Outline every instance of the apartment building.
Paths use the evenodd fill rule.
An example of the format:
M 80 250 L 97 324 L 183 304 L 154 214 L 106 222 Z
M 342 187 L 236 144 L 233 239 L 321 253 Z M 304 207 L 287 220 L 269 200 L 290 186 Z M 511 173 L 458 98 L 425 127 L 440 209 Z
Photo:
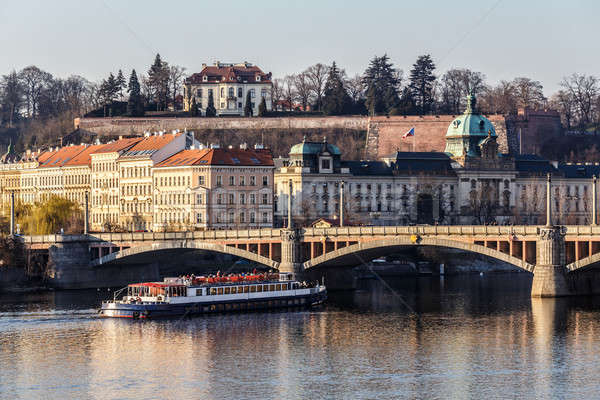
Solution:
M 237 149 L 208 148 L 185 150 L 174 155 L 157 164 L 154 169 L 155 230 L 168 230 L 218 228 L 256 228 L 273 226 L 273 182 L 274 166 L 271 151 L 260 148 L 248 149 L 244 147 Z

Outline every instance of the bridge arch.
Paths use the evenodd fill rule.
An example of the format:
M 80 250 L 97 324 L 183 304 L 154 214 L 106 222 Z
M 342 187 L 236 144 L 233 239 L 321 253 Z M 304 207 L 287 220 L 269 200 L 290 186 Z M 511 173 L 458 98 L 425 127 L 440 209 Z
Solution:
M 402 236 L 388 239 L 375 240 L 366 242 L 362 242 L 333 251 L 317 257 L 311 260 L 307 261 L 303 264 L 305 270 L 309 270 L 316 267 L 333 265 L 338 264 L 345 259 L 350 260 L 362 253 L 368 254 L 371 253 L 375 254 L 386 248 L 420 246 L 431 246 L 452 248 L 483 255 L 502 261 L 532 273 L 534 272 L 534 265 L 527 263 L 521 259 L 484 246 L 470 243 L 446 239 L 436 238 L 423 238 L 417 243 L 412 242 L 409 237 Z
M 156 251 L 178 249 L 184 249 L 203 250 L 232 255 L 256 262 L 271 268 L 278 269 L 279 263 L 268 258 L 249 251 L 229 246 L 222 244 L 212 243 L 204 241 L 187 241 L 164 241 L 147 244 L 143 244 L 112 253 L 91 261 L 90 263 L 92 267 L 95 267 L 127 257 L 139 254 Z
M 572 272 L 586 268 L 589 268 L 596 265 L 596 264 L 600 265 L 600 253 L 596 253 L 591 256 L 586 257 L 574 262 L 570 263 L 566 267 L 568 271 Z

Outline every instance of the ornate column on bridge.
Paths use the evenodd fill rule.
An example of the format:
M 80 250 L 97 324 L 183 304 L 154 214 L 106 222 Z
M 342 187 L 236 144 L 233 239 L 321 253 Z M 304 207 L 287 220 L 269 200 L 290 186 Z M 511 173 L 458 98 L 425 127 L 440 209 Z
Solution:
M 300 232 L 295 229 L 281 229 L 281 261 L 279 267 L 279 272 L 293 273 L 294 279 L 301 279 L 304 272 L 301 253 L 300 238 Z
M 531 292 L 531 297 L 555 297 L 571 295 L 571 292 L 567 284 L 566 276 L 567 272 L 566 268 L 565 245 L 564 237 L 566 232 L 565 228 L 561 226 L 547 226 L 538 228 L 537 251 L 536 265 L 534 269 L 534 274 Z

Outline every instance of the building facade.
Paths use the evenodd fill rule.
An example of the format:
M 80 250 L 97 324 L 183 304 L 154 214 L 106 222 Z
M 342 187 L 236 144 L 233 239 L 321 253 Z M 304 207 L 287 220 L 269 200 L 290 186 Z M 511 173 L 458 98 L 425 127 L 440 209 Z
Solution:
M 552 177 L 553 213 L 555 223 L 591 224 L 593 177 L 600 173 L 600 165 L 589 163 L 585 165 L 550 162 L 534 155 L 511 155 L 500 152 L 494 125 L 477 111 L 475 98 L 470 96 L 465 114 L 454 119 L 446 130 L 446 152 L 396 152 L 377 161 L 342 161 L 339 147 L 326 142 L 303 142 L 292 147 L 289 156 L 275 172 L 276 204 L 275 225 L 284 226 L 288 210 L 289 182 L 292 186 L 292 217 L 297 224 L 307 225 L 319 218 L 339 219 L 340 212 L 344 213 L 345 223 L 363 225 L 448 224 L 480 224 L 491 223 L 538 224 L 545 223 L 545 199 L 547 174 Z
M 246 62 L 234 64 L 216 62 L 212 67 L 204 64 L 201 72 L 193 74 L 184 81 L 184 110 L 189 112 L 194 101 L 201 115 L 205 115 L 211 95 L 217 115 L 243 115 L 246 104 L 247 95 L 250 95 L 251 106 L 254 116 L 258 115 L 258 109 L 261 99 L 265 99 L 267 110 L 272 110 L 271 92 L 272 86 L 271 73 L 265 73 L 258 67 Z

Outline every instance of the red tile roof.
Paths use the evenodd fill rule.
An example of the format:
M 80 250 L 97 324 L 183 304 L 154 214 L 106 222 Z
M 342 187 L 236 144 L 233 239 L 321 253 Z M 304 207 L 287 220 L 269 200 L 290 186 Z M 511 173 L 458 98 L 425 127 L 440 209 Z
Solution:
M 64 163 L 63 166 L 76 166 L 89 165 L 91 161 L 90 155 L 97 152 L 107 145 L 100 145 L 89 145 L 82 151 L 69 160 Z
M 148 156 L 158 150 L 165 146 L 177 137 L 184 133 L 180 132 L 175 134 L 169 133 L 165 133 L 161 135 L 153 135 L 143 138 L 132 147 L 128 149 L 124 156 L 129 157 L 144 156 Z M 144 153 L 137 153 L 135 152 L 146 152 Z
M 86 149 L 86 145 L 79 145 L 77 146 L 68 146 L 60 148 L 56 151 L 42 163 L 40 162 L 39 168 L 45 168 L 60 167 L 64 165 L 80 153 Z
M 194 73 L 184 81 L 189 84 L 203 84 L 221 82 L 270 83 L 272 75 L 271 73 L 264 73 L 259 67 L 244 63 L 235 65 L 227 64 L 220 64 L 213 66 L 205 66 L 200 73 Z M 207 82 L 203 81 L 203 76 L 207 76 Z M 256 76 L 260 76 L 260 81 L 256 81 Z
M 200 165 L 218 165 L 241 166 L 274 166 L 271 152 L 268 150 L 255 150 L 249 149 L 245 150 L 239 149 L 196 149 L 194 150 L 183 150 L 157 164 L 156 167 L 170 167 Z
M 94 152 L 94 154 L 114 152 L 125 150 L 131 147 L 139 142 L 145 138 L 139 137 L 131 138 L 120 139 L 106 144 L 99 149 Z

